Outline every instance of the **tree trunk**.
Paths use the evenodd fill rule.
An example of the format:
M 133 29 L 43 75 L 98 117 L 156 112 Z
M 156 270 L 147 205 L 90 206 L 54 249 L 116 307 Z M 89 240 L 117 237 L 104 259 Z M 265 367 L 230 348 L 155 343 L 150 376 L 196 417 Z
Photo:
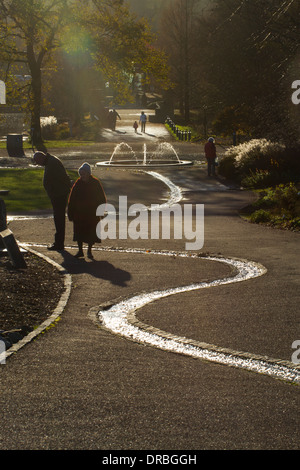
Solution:
M 185 109 L 185 121 L 187 124 L 190 120 L 190 88 L 189 71 L 189 67 L 188 63 L 186 63 L 185 68 L 185 95 L 184 99 Z
M 32 45 L 27 45 L 27 57 L 32 79 L 31 86 L 32 97 L 31 116 L 31 126 L 32 146 L 37 148 L 39 150 L 45 150 L 41 133 L 40 115 L 41 109 L 41 95 L 42 91 L 41 70 L 41 54 L 38 59 L 36 59 Z
M 190 119 L 190 82 L 189 59 L 189 13 L 187 0 L 185 0 L 184 9 L 185 7 L 184 16 L 185 21 L 184 30 L 185 30 L 184 35 L 184 92 L 185 114 L 185 120 L 187 124 Z

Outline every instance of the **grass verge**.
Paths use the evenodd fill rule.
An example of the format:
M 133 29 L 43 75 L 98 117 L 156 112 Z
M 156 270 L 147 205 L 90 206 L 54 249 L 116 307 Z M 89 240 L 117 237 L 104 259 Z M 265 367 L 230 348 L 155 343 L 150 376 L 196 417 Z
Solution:
M 93 141 L 68 140 L 48 140 L 50 141 L 45 141 L 44 144 L 47 148 L 63 148 L 76 147 L 87 146 L 95 144 L 95 142 Z M 32 148 L 31 144 L 27 141 L 23 141 L 23 149 L 25 150 L 32 149 Z M 7 142 L 5 141 L 0 141 L 0 149 L 6 149 L 7 147 Z
M 10 190 L 8 195 L 3 197 L 6 207 L 8 213 L 18 213 L 44 210 L 48 210 L 52 208 L 50 201 L 43 186 L 43 178 L 44 170 L 39 168 L 34 169 L 0 169 L 0 190 Z M 73 180 L 77 179 L 78 175 L 76 171 L 68 171 L 69 176 Z

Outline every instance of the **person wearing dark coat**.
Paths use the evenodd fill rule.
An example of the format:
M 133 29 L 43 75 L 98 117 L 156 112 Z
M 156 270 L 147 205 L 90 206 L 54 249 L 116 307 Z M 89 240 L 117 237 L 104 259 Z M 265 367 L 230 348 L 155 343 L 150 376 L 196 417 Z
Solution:
M 65 230 L 65 214 L 69 195 L 72 183 L 61 161 L 56 157 L 47 153 L 46 154 L 40 151 L 36 151 L 33 157 L 34 162 L 39 165 L 44 166 L 44 171 L 43 184 L 52 205 L 53 209 L 54 222 L 56 230 L 54 243 L 47 248 L 50 250 L 54 250 L 59 251 L 64 250 Z
M 96 227 L 101 218 L 96 215 L 96 211 L 99 205 L 106 203 L 106 196 L 100 181 L 91 174 L 91 168 L 88 163 L 84 163 L 79 169 L 78 172 L 80 176 L 72 187 L 68 203 L 68 219 L 73 222 L 74 234 L 73 240 L 78 242 L 78 253 L 74 256 L 77 258 L 83 257 L 83 243 L 88 243 L 88 257 L 92 259 L 92 246 L 96 243 L 102 242 L 97 236 Z
M 210 137 L 205 145 L 204 149 L 207 162 L 208 176 L 211 176 L 211 173 L 214 177 L 216 175 L 215 171 L 216 161 L 216 147 L 214 142 L 214 138 Z
M 117 111 L 114 109 L 109 112 L 110 127 L 114 132 L 116 128 L 116 122 L 118 117 L 121 121 L 121 118 Z

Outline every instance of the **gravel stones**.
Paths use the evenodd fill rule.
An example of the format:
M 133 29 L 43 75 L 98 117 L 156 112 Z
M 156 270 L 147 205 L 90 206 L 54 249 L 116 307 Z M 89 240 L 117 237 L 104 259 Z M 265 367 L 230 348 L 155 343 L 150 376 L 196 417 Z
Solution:
M 28 252 L 23 255 L 27 265 L 27 269 L 15 269 L 8 258 L 5 253 L 1 253 L 0 258 L 0 340 L 4 341 L 7 348 L 21 339 L 50 316 L 57 305 L 64 290 L 64 280 L 62 274 L 54 266 L 43 259 L 31 253 Z

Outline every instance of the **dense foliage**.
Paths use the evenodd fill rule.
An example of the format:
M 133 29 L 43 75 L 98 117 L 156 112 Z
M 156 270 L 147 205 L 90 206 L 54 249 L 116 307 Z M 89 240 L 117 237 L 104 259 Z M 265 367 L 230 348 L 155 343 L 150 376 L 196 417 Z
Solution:
M 48 105 L 62 102 L 66 114 L 76 123 L 87 106 L 94 101 L 103 102 L 107 91 L 104 87 L 108 86 L 114 102 L 130 101 L 132 86 L 132 78 L 137 70 L 144 74 L 146 82 L 155 81 L 161 86 L 168 86 L 168 76 L 164 55 L 154 47 L 154 38 L 145 22 L 134 17 L 123 0 L 56 0 L 0 0 L 0 63 L 2 63 L 0 78 L 7 83 L 8 104 L 20 104 L 30 112 L 34 143 L 38 145 L 42 141 L 40 123 L 41 109 L 46 104 L 43 99 L 49 97 L 48 89 L 52 84 L 56 94 L 50 97 Z
M 295 0 L 225 0 L 174 0 L 167 10 L 161 24 L 161 43 L 168 54 L 175 85 L 175 98 L 178 108 L 185 117 L 194 118 L 194 122 L 201 125 L 202 131 L 213 130 L 218 134 L 232 135 L 233 131 L 253 137 L 289 142 L 298 138 L 300 125 L 297 106 L 292 103 L 292 83 L 300 78 L 299 55 L 300 38 L 299 33 L 300 13 L 299 2 Z

